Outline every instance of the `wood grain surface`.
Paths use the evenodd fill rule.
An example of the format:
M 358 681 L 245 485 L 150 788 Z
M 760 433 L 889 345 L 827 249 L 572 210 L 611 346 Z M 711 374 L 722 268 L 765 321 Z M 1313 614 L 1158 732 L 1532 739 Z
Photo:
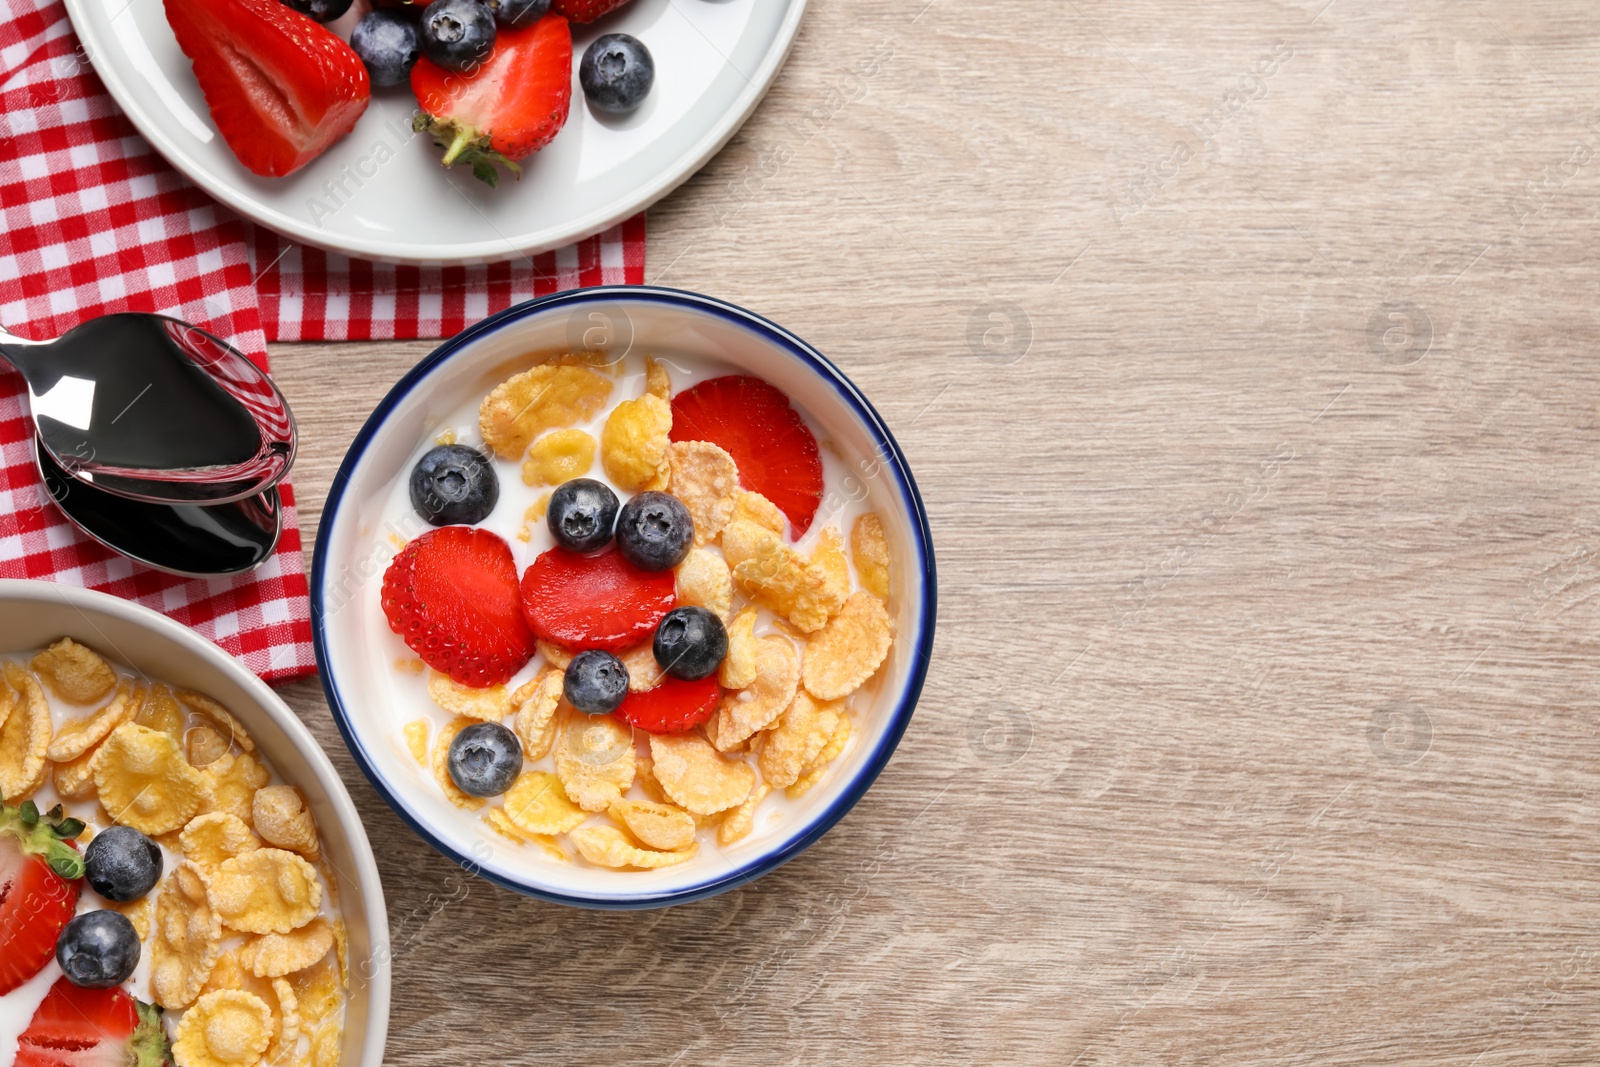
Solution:
M 742 891 L 664 912 L 614 915 L 547 907 L 469 879 L 419 841 L 378 799 L 344 753 L 314 680 L 286 690 L 343 769 L 377 846 L 395 935 L 394 1064 L 1452 1064 L 1600 1063 L 1600 841 L 1597 837 L 1600 581 L 1596 247 L 1600 247 L 1600 32 L 1589 6 L 1570 0 L 982 0 L 813 0 L 788 68 L 751 122 L 708 168 L 651 212 L 648 280 L 720 295 L 784 323 L 834 358 L 879 406 L 910 457 L 935 524 L 941 603 L 936 655 L 922 704 L 895 760 L 857 809 L 801 859 Z M 431 343 L 275 346 L 272 358 L 304 430 L 296 481 L 308 544 L 333 471 L 367 410 Z

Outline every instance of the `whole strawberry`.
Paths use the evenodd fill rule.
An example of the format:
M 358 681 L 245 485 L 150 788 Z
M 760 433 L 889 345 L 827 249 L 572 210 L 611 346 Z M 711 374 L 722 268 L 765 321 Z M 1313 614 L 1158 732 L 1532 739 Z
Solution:
M 625 5 L 630 0 L 552 0 L 551 9 L 576 23 L 589 23 Z
M 572 74 L 572 42 L 568 20 L 553 12 L 523 28 L 499 28 L 487 60 L 465 73 L 452 73 L 424 55 L 411 70 L 411 86 L 422 111 L 412 120 L 415 131 L 429 133 L 443 150 L 442 165 L 468 165 L 476 177 L 493 187 L 498 183 L 498 166 L 504 166 L 520 177 L 518 162 L 549 143 L 564 126 L 570 110 Z

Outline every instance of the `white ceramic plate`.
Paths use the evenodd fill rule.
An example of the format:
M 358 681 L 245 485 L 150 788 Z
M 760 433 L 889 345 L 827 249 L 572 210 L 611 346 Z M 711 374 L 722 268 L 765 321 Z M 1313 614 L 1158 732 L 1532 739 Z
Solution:
M 557 248 L 606 228 L 651 205 L 699 169 L 740 127 L 776 76 L 797 31 L 806 0 L 637 0 L 598 22 L 574 28 L 574 66 L 588 44 L 602 33 L 627 31 L 649 47 L 657 68 L 655 88 L 640 110 L 626 117 L 600 119 L 587 106 L 575 76 L 571 119 L 553 143 L 523 163 L 523 178 L 490 190 L 460 167 L 444 172 L 430 138 L 410 132 L 416 102 L 405 85 L 378 91 L 353 132 L 294 175 L 277 179 L 257 177 L 240 165 L 214 128 L 198 85 L 166 22 L 162 0 L 65 0 L 71 19 L 95 69 L 132 122 L 175 167 L 238 213 L 303 243 L 355 257 L 416 264 L 501 261 Z M 348 34 L 352 13 L 334 26 Z

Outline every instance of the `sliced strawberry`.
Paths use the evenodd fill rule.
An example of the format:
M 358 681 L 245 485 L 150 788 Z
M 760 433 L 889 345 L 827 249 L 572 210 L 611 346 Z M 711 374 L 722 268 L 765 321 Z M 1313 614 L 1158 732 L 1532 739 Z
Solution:
M 581 23 L 591 22 L 625 5 L 630 0 L 552 0 L 552 10 L 559 13 L 574 22 Z
M 499 26 L 490 57 L 477 69 L 464 73 L 449 72 L 422 56 L 411 71 L 411 86 L 422 111 L 412 120 L 415 131 L 429 133 L 444 150 L 441 161 L 447 167 L 458 163 L 470 167 L 475 177 L 494 187 L 498 181 L 497 165 L 506 167 L 520 178 L 521 168 L 515 163 L 548 144 L 567 122 L 572 90 L 572 39 L 566 18 L 552 12 L 521 30 Z
M 811 523 L 823 495 L 823 472 L 816 439 L 784 393 L 765 381 L 752 376 L 728 376 L 707 380 L 672 397 L 672 441 L 708 441 L 721 447 L 735 459 L 743 488 L 764 495 L 788 517 L 793 539 L 801 538 Z
M 671 570 L 648 572 L 629 564 L 613 546 L 596 555 L 580 555 L 558 547 L 541 554 L 524 574 L 521 585 L 523 609 L 528 624 L 539 637 L 575 651 L 594 649 L 616 651 L 636 645 L 649 636 L 661 620 L 676 604 L 675 576 Z
M 136 1000 L 120 989 L 81 989 L 62 977 L 52 985 L 17 1044 L 15 1067 L 162 1067 L 170 1061 L 169 1051 L 160 1020 L 160 1009 Z
M 15 807 L 0 805 L 0 997 L 37 974 L 53 956 L 60 932 L 74 916 L 81 888 L 84 864 L 72 839 L 84 829 L 81 821 L 64 817 L 59 805 L 42 818 L 32 800 Z
M 649 690 L 629 693 L 615 714 L 619 719 L 647 732 L 659 734 L 678 733 L 705 722 L 716 712 L 722 693 L 716 675 L 704 679 L 688 681 L 665 675 L 661 682 Z
M 217 129 L 242 164 L 257 175 L 284 176 L 304 165 L 353 128 L 370 100 L 370 82 L 364 63 L 346 43 L 320 24 L 275 0 L 165 0 L 165 11 L 180 48 L 190 60 Z
M 428 531 L 409 543 L 394 559 L 384 575 L 381 601 L 390 626 L 426 663 L 464 685 L 482 687 L 504 683 L 532 657 L 535 645 L 522 614 L 515 561 L 506 542 L 489 531 L 463 526 L 448 526 Z

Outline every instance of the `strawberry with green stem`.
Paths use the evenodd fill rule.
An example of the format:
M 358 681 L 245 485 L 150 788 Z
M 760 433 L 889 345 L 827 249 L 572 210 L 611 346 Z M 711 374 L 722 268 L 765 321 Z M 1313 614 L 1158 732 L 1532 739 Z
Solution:
M 520 178 L 520 161 L 546 145 L 561 131 L 569 116 L 572 78 L 572 39 L 567 19 L 553 12 L 524 28 L 501 28 L 496 35 L 493 50 L 480 66 L 462 73 L 452 73 L 423 56 L 411 70 L 411 85 L 421 109 L 412 122 L 415 131 L 429 133 L 443 150 L 441 162 L 446 167 L 459 164 L 470 168 L 475 177 L 493 187 L 499 182 L 498 167 L 504 167 Z
M 59 804 L 43 817 L 30 799 L 14 807 L 0 804 L 0 996 L 10 992 L 38 973 L 53 956 L 60 933 L 75 914 L 84 872 L 84 861 L 73 840 L 85 829 L 82 821 L 67 817 Z
M 135 1000 L 120 988 L 98 989 L 79 988 L 63 977 L 52 986 L 17 1042 L 14 1067 L 171 1067 L 170 1049 L 161 1022 L 161 1008 Z

